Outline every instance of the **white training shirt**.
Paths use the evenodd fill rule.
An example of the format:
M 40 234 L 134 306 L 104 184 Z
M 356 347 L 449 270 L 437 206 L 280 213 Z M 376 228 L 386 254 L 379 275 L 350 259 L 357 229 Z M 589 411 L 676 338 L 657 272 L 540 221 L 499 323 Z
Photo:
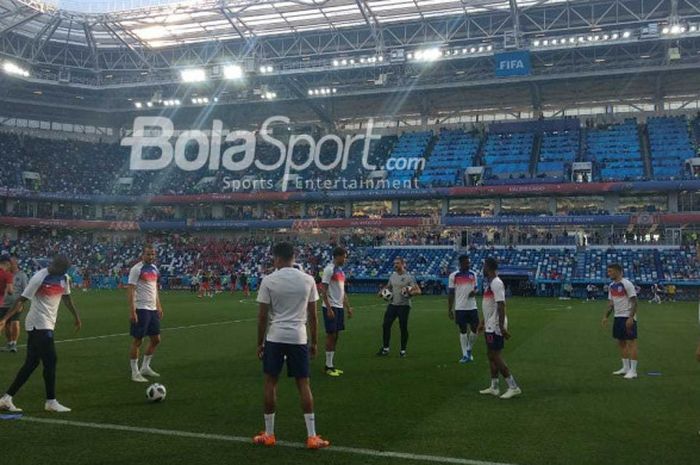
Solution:
M 327 285 L 328 290 L 327 293 L 329 302 L 332 307 L 343 308 L 345 293 L 345 275 L 344 271 L 333 263 L 331 263 L 325 267 L 322 277 L 322 283 Z
M 58 311 L 62 296 L 70 294 L 70 287 L 68 275 L 53 275 L 49 273 L 47 268 L 43 268 L 32 276 L 22 294 L 23 297 L 31 300 L 30 309 L 26 317 L 25 324 L 26 331 L 39 330 L 54 330 L 57 318 Z
M 486 285 L 483 296 L 482 306 L 484 319 L 485 331 L 487 333 L 494 333 L 498 335 L 503 335 L 499 323 L 497 307 L 497 302 L 505 302 L 505 287 L 502 281 L 499 277 L 495 277 L 491 282 Z M 507 315 L 504 321 L 505 330 L 507 328 L 508 324 Z
M 266 340 L 270 342 L 303 345 L 307 344 L 308 338 L 306 328 L 308 303 L 318 301 L 319 297 L 315 282 L 311 276 L 291 267 L 286 267 L 275 271 L 262 279 L 257 296 L 257 302 L 271 305 L 268 316 L 269 320 Z
M 477 275 L 471 271 L 461 272 L 463 271 L 456 271 L 449 275 L 448 282 L 448 286 L 449 292 L 454 294 L 454 311 L 465 310 L 477 310 L 476 296 L 471 296 L 469 295 L 477 289 L 478 283 Z
M 637 296 L 636 290 L 632 282 L 625 278 L 623 278 L 618 282 L 612 282 L 609 286 L 608 297 L 613 303 L 615 317 L 630 317 L 632 306 L 630 299 Z
M 128 284 L 135 286 L 134 304 L 136 309 L 141 309 L 154 311 L 157 310 L 157 299 L 159 272 L 157 267 L 153 264 L 146 264 L 141 261 L 132 267 L 129 273 Z

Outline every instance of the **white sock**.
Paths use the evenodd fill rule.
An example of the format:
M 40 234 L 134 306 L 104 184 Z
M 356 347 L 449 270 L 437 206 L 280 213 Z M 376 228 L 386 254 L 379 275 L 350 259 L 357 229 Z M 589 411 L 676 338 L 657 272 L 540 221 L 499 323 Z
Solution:
M 510 389 L 517 389 L 518 387 L 518 386 L 515 379 L 512 374 L 507 378 L 506 379 L 507 383 Z
M 468 334 L 466 334 L 460 333 L 459 337 L 460 339 L 460 343 L 463 354 L 463 356 L 466 356 L 468 351 L 470 350 L 470 346 L 468 338 Z
M 631 359 L 630 361 L 629 359 L 630 365 L 630 371 L 634 373 L 638 372 L 637 371 L 637 368 L 638 360 Z
M 11 396 L 8 394 L 4 394 L 0 400 L 5 401 L 12 401 L 12 396 Z
M 630 371 L 630 360 L 628 359 L 622 359 L 623 367 L 623 368 L 626 372 L 629 371 Z
M 152 359 L 152 357 L 154 356 L 144 355 L 142 365 L 142 369 L 145 369 L 150 368 L 150 363 Z
M 269 435 L 274 435 L 274 433 L 275 413 L 270 413 L 272 414 L 264 414 L 265 429 L 265 433 Z
M 307 434 L 309 437 L 316 436 L 315 423 L 315 416 L 314 412 L 309 414 L 304 414 L 304 418 L 306 425 L 307 430 Z
M 130 363 L 131 367 L 132 375 L 136 375 L 139 373 L 138 364 L 138 359 L 130 359 Z
M 469 344 L 468 347 L 470 351 L 472 350 L 475 340 L 476 342 L 477 335 L 476 333 L 469 331 L 468 334 L 468 340 Z
M 492 378 L 491 381 L 491 389 L 499 390 L 499 379 L 497 378 Z
M 332 368 L 334 367 L 333 362 L 334 355 L 334 351 L 326 351 L 325 356 L 326 354 L 326 366 L 330 368 Z

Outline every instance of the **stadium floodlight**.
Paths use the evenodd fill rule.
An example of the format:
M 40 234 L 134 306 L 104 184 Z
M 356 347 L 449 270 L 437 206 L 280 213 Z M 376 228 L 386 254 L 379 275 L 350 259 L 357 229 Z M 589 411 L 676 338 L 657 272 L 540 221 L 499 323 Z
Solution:
M 262 99 L 271 100 L 275 99 L 277 96 L 277 94 L 275 92 L 267 91 L 263 93 L 262 92 L 261 97 Z
M 534 40 L 533 42 L 533 46 L 538 47 L 540 46 L 540 41 L 538 40 Z
M 694 33 L 698 31 L 698 27 L 695 25 L 693 25 L 689 27 L 689 32 Z
M 336 88 L 332 88 L 332 93 L 334 93 L 334 95 L 337 91 L 337 89 Z
M 542 41 L 543 46 L 548 46 L 549 44 L 549 40 L 543 40 L 543 43 Z
M 619 38 L 619 34 L 617 33 L 613 33 L 611 37 L 613 41 L 614 40 L 615 40 Z
M 602 36 L 603 40 L 609 40 L 610 36 L 609 38 L 609 35 L 605 34 Z
M 343 59 L 341 62 L 342 65 L 345 66 L 348 64 L 348 60 L 347 59 Z
M 25 77 L 29 77 L 30 74 L 28 70 L 24 69 L 14 63 L 9 61 L 5 61 L 3 65 L 3 71 L 8 74 L 11 75 Z
M 332 61 L 332 65 L 335 67 L 339 66 L 339 64 L 340 64 L 338 60 L 337 59 Z
M 354 59 L 350 59 L 349 62 L 350 65 L 354 65 L 355 64 L 355 60 Z
M 383 62 L 384 60 L 383 56 L 379 55 L 381 56 L 377 56 L 379 57 L 377 58 L 379 62 Z
M 366 59 L 365 57 L 361 57 L 360 59 L 360 63 L 364 64 L 365 62 L 366 64 Z
M 475 47 L 471 47 L 469 51 L 470 53 L 474 53 L 476 52 L 476 48 Z
M 668 34 L 670 33 L 670 29 L 669 27 L 665 27 L 663 28 L 662 29 L 662 34 Z
M 581 43 L 585 42 L 585 37 L 581 36 L 578 37 L 578 42 Z
M 153 107 L 153 102 L 150 101 L 146 103 L 146 106 L 150 108 Z
M 440 49 L 436 47 L 431 48 L 427 49 L 417 52 L 416 53 L 416 57 L 422 61 L 430 62 L 438 60 L 442 55 L 442 53 Z
M 231 65 L 227 65 L 223 67 L 223 72 L 225 79 L 234 80 L 242 79 L 244 77 L 244 73 L 242 67 L 238 65 L 232 64 Z
M 189 69 L 185 69 L 180 71 L 181 80 L 186 83 L 193 83 L 206 81 L 206 73 L 205 69 L 201 68 L 193 68 Z
M 629 31 L 624 31 L 622 35 L 622 37 L 626 39 L 631 37 L 631 32 Z
M 140 109 L 142 108 L 143 104 L 140 102 L 134 102 L 134 104 L 135 108 Z
M 569 39 L 569 43 L 572 44 L 574 44 L 576 42 L 576 38 L 574 37 L 570 37 Z
M 414 55 L 412 53 L 408 53 L 407 55 L 407 59 L 409 59 L 409 60 L 414 58 Z
M 493 46 L 492 45 L 488 45 L 486 48 L 486 50 L 490 52 L 491 51 L 493 50 Z
M 314 93 L 312 89 L 309 89 L 307 93 L 308 93 L 309 96 L 312 96 Z
M 481 53 L 484 51 L 484 47 L 482 46 L 481 45 L 478 49 L 478 52 Z

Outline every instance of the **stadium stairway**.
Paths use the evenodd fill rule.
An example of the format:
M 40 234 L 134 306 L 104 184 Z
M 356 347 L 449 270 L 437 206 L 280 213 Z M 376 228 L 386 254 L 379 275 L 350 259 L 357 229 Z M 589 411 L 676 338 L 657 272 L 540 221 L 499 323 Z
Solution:
M 537 177 L 537 166 L 540 159 L 540 155 L 543 137 L 543 132 L 539 132 L 535 134 L 533 142 L 532 151 L 529 170 L 532 177 Z
M 574 276 L 577 278 L 585 278 L 586 274 L 586 266 L 587 255 L 584 248 L 576 252 L 575 257 L 576 263 L 576 267 L 574 271 Z
M 651 153 L 649 141 L 648 126 L 645 124 L 640 127 L 638 131 L 641 155 L 644 163 L 644 167 L 645 177 L 648 179 L 652 179 L 653 174 L 652 172 Z

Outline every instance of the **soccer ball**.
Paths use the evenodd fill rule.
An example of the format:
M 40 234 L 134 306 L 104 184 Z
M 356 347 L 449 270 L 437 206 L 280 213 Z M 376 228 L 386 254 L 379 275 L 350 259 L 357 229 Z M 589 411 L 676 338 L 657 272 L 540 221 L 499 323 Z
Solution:
M 154 383 L 147 388 L 146 392 L 146 396 L 149 402 L 160 402 L 164 400 L 166 396 L 167 392 L 165 386 L 158 383 Z
M 392 292 L 388 288 L 384 288 L 381 292 L 381 297 L 386 301 L 391 301 L 393 296 Z
M 410 297 L 410 293 L 411 287 L 409 286 L 407 286 L 403 288 L 402 287 L 401 292 L 402 296 L 406 297 Z

